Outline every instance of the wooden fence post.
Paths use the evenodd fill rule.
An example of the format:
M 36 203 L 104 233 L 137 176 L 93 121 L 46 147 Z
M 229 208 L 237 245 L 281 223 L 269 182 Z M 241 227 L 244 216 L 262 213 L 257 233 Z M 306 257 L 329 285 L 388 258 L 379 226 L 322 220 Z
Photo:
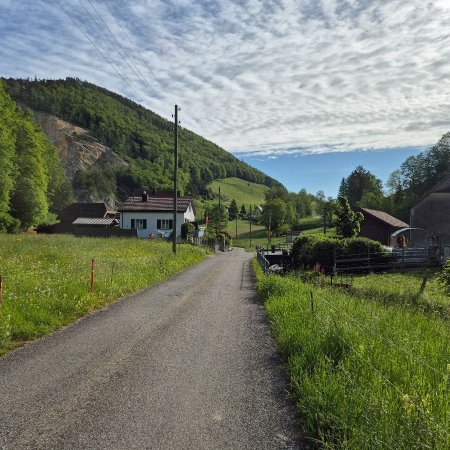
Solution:
M 312 314 L 314 314 L 314 306 L 313 291 L 310 291 L 310 301 Z
M 2 305 L 3 297 L 3 277 L 4 276 L 0 275 L 0 306 Z
M 337 270 L 336 253 L 336 247 L 334 247 L 333 252 L 333 257 L 334 261 L 333 262 L 333 271 L 335 274 Z
M 92 293 L 94 292 L 95 278 L 95 261 L 96 260 L 92 259 L 91 264 L 91 274 L 90 287 L 90 291 L 88 292 Z

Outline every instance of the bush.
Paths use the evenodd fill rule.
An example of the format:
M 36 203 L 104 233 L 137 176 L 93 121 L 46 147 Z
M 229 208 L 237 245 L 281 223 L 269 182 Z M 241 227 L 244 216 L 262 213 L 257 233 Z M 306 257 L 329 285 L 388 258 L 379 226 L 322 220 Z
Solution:
M 183 240 L 187 240 L 188 236 L 193 234 L 195 227 L 193 223 L 189 222 L 186 222 L 181 225 L 181 237 Z
M 347 238 L 341 239 L 322 236 L 300 236 L 294 242 L 291 254 L 294 268 L 311 269 L 318 263 L 323 268 L 327 270 L 332 269 L 334 262 L 334 255 L 339 258 L 346 257 L 350 257 L 358 255 L 363 256 L 370 252 L 371 256 L 376 254 L 380 258 L 386 258 L 384 248 L 379 242 L 364 238 Z
M 311 235 L 301 235 L 295 239 L 292 249 L 291 254 L 294 267 L 306 269 L 313 266 L 314 264 L 312 256 L 312 248 L 317 241 L 322 238 L 321 236 Z
M 369 250 L 371 254 L 384 254 L 385 250 L 382 244 L 376 241 L 366 238 L 360 237 L 355 238 L 342 239 L 343 246 L 342 253 L 346 256 L 355 255 L 367 255 Z

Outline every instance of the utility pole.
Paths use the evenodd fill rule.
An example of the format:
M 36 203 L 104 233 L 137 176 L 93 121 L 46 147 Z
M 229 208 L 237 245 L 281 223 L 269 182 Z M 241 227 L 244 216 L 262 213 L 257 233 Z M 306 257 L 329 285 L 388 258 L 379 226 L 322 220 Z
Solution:
M 249 218 L 250 234 L 250 247 L 252 247 L 252 223 L 251 219 L 252 213 L 252 208 L 250 204 L 249 211 Z
M 172 238 L 173 240 L 172 247 L 173 252 L 176 256 L 177 250 L 177 189 L 177 185 L 178 163 L 178 112 L 179 110 L 178 105 L 175 105 L 174 124 L 174 182 L 173 213 L 173 231 Z
M 238 214 L 236 212 L 235 223 L 235 229 L 236 227 L 235 235 L 236 240 L 237 238 L 237 232 L 238 226 L 237 222 L 238 218 Z
M 218 233 L 217 237 L 220 243 L 221 222 L 221 189 L 219 185 L 219 200 L 218 217 L 218 224 L 217 233 Z

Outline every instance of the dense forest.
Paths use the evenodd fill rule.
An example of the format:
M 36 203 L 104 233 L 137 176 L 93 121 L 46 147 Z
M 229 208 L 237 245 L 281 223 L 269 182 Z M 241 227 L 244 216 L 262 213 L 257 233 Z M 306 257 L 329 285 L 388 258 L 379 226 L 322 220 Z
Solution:
M 4 83 L 0 79 L 0 232 L 12 232 L 47 222 L 49 210 L 61 208 L 72 201 L 72 190 L 58 156 L 58 150 L 48 140 L 42 129 L 35 124 L 31 112 L 17 107 L 5 91 Z
M 118 198 L 122 199 L 134 189 L 143 187 L 160 188 L 168 188 L 172 186 L 173 161 L 173 124 L 149 110 L 126 98 L 90 83 L 71 78 L 64 80 L 37 80 L 9 79 L 5 80 L 9 93 L 13 99 L 28 106 L 33 110 L 45 112 L 87 129 L 102 143 L 109 147 L 129 163 L 129 167 L 107 167 L 79 174 L 74 181 L 77 192 L 103 191 L 108 194 L 115 190 Z M 280 185 L 280 183 L 243 162 L 213 143 L 184 128 L 180 128 L 179 181 L 182 192 L 195 196 L 208 194 L 206 187 L 212 180 L 230 177 L 237 177 L 271 187 Z

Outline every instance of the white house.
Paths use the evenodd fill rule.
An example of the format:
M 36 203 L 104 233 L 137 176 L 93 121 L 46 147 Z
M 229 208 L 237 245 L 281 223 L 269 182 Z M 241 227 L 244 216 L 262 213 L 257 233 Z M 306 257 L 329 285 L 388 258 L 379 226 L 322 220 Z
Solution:
M 155 192 L 149 195 L 144 190 L 142 194 L 130 196 L 117 211 L 120 213 L 120 227 L 124 229 L 136 229 L 138 237 L 143 238 L 149 238 L 152 233 L 156 237 L 160 236 L 167 237 L 171 234 L 173 227 L 173 193 L 167 192 Z M 181 235 L 181 225 L 185 222 L 191 222 L 195 221 L 195 212 L 192 199 L 183 197 L 177 198 L 177 237 Z

